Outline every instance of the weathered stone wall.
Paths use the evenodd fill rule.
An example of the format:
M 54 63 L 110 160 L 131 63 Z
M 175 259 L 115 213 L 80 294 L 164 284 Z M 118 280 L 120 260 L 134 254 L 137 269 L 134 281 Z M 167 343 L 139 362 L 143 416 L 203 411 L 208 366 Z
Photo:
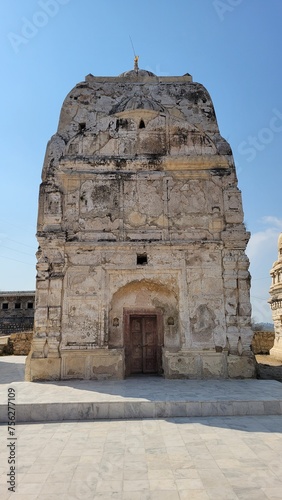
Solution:
M 272 332 L 257 331 L 256 333 L 255 331 L 252 341 L 252 350 L 255 355 L 258 354 L 269 354 L 270 350 L 273 346 L 274 344 L 275 334 L 276 333 Z
M 0 355 L 23 355 L 27 356 L 30 352 L 33 333 L 32 331 L 26 331 L 24 332 L 11 334 L 10 336 L 0 337 Z
M 9 342 L 9 337 L 7 336 L 1 336 L 0 339 L 0 356 L 10 354 L 12 354 L 12 348 L 10 343 Z
M 151 314 L 157 318 L 157 351 L 165 376 L 206 377 L 251 376 L 251 328 L 248 261 L 245 250 L 249 236 L 243 223 L 242 204 L 230 145 L 220 136 L 211 98 L 203 86 L 193 82 L 191 76 L 162 78 L 142 70 L 125 73 L 116 78 L 101 78 L 90 75 L 70 92 L 62 107 L 58 130 L 47 146 L 40 189 L 38 223 L 37 283 L 34 339 L 27 369 L 29 378 L 104 378 L 123 377 L 127 372 L 129 356 L 148 347 L 145 341 L 133 347 L 128 344 L 130 315 Z M 207 353 L 227 349 L 231 359 L 223 355 L 206 357 Z
M 12 354 L 17 355 L 28 355 L 30 351 L 33 333 L 32 331 L 26 331 L 28 332 L 15 333 L 10 335 L 10 341 L 12 348 Z

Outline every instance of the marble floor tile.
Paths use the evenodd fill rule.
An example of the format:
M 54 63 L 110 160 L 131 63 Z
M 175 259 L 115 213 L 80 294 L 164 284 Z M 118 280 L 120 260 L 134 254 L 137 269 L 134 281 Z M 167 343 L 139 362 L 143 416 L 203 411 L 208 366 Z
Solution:
M 211 496 L 210 498 L 205 490 L 183 490 L 179 491 L 179 496 L 180 500 L 210 500 Z M 216 498 L 213 499 L 216 500 Z
M 67 467 L 74 467 L 72 468 L 88 466 L 86 465 L 89 464 L 100 464 L 102 458 L 102 454 L 98 453 L 91 454 L 87 452 L 85 454 L 75 457 L 70 457 L 66 456 L 60 458 L 66 459 L 70 462 L 66 462 Z M 58 466 L 63 468 L 65 466 L 64 465 L 63 461 L 59 460 L 58 461 Z
M 199 471 L 195 469 L 190 468 L 184 469 L 186 468 L 178 468 L 173 471 L 174 478 L 177 479 L 200 479 Z
M 149 490 L 143 490 L 141 491 L 123 491 L 122 494 L 122 500 L 151 500 L 151 495 Z
M 217 461 L 211 457 L 202 459 L 200 456 L 200 458 L 196 457 L 196 458 L 192 460 L 193 467 L 199 470 L 204 470 L 209 469 L 207 470 L 214 469 L 219 469 L 218 464 L 217 466 Z
M 145 463 L 146 461 L 146 453 L 142 451 L 142 453 L 137 452 L 136 454 L 135 451 L 136 450 L 125 450 L 124 457 L 124 463 L 129 463 L 140 462 L 142 459 Z
M 174 479 L 174 474 L 172 470 L 168 469 L 152 469 L 147 472 L 149 480 L 170 479 Z
M 179 493 L 176 491 L 169 490 L 167 491 L 161 490 L 157 490 L 155 491 L 151 491 L 150 494 L 150 500 L 179 500 L 180 498 Z
M 109 480 L 105 481 L 101 480 L 98 480 L 96 491 L 105 493 L 106 492 L 117 492 L 122 491 L 123 487 L 123 481 L 121 480 Z
M 94 469 L 96 468 L 90 467 L 92 468 L 76 469 L 69 479 L 68 483 L 69 482 L 79 482 L 84 481 L 87 485 L 91 484 L 92 485 L 96 484 L 98 480 L 100 477 L 99 470 Z M 51 475 L 50 480 L 52 480 L 52 476 Z
M 123 474 L 123 478 L 125 481 L 148 480 L 148 471 L 146 470 L 123 470 L 122 476 Z
M 148 471 L 147 463 L 145 461 L 145 455 L 142 460 L 136 461 L 130 461 L 132 460 L 127 461 L 125 456 L 125 459 L 123 467 L 124 472 L 129 471 L 140 471 L 140 472 L 144 471 Z
M 35 500 L 39 497 L 37 495 L 23 494 L 21 494 L 16 492 L 11 494 L 14 496 L 9 495 L 10 497 L 16 500 Z M 5 497 L 5 495 L 3 495 L 3 500 L 7 500 L 5 499 L 9 497 Z M 2 500 L 2 495 L 1 498 Z
M 54 494 L 56 493 L 51 494 L 47 493 L 40 493 L 40 500 L 65 500 L 66 496 L 65 498 L 66 493 L 60 493 Z
M 253 488 L 234 488 L 234 492 L 236 493 L 238 499 L 241 500 L 268 500 L 268 498 L 265 492 L 261 489 L 257 487 Z M 280 499 L 281 499 L 281 489 L 280 491 L 280 497 L 276 497 Z
M 38 474 L 32 473 L 26 473 L 25 475 L 24 473 L 22 480 L 21 479 L 21 484 L 35 484 L 37 483 L 42 485 L 47 479 L 49 475 L 48 473 L 43 473 L 45 474 L 39 473 Z
M 177 489 L 176 482 L 172 479 L 150 479 L 149 482 L 150 486 L 150 490 L 154 491 L 154 490 L 177 491 Z
M 95 498 L 95 500 L 121 500 L 123 499 L 123 495 L 122 492 L 121 492 L 103 493 L 96 492 L 95 495 L 95 497 L 91 497 L 91 498 Z
M 262 490 L 264 494 L 265 494 L 267 499 L 272 500 L 281 500 L 281 488 L 273 488 L 269 487 L 271 488 L 263 488 Z
M 159 457 L 158 456 L 157 460 L 148 460 L 146 454 L 146 462 L 148 470 L 155 470 L 166 469 L 170 467 L 170 463 L 167 457 L 166 457 L 162 459 Z
M 48 475 L 46 482 L 46 484 L 52 482 L 50 483 L 55 483 L 62 482 L 62 478 L 65 482 L 70 482 L 73 478 L 74 474 L 74 470 L 70 471 L 71 472 L 64 470 L 59 470 L 56 468 L 55 470 L 51 471 Z
M 238 498 L 235 492 L 232 488 L 224 486 L 218 486 L 218 487 L 206 489 L 207 494 L 209 499 L 212 500 L 238 500 Z
M 81 482 L 71 482 L 67 491 L 66 498 L 66 500 L 70 499 L 71 500 L 89 500 L 95 498 L 96 498 L 96 485 L 91 486 L 87 485 L 84 481 L 79 481 Z
M 123 491 L 128 492 L 130 491 L 135 492 L 139 492 L 145 490 L 149 490 L 149 481 L 144 479 L 139 479 L 141 480 L 124 480 L 123 483 Z
M 35 484 L 27 483 L 19 483 L 17 486 L 16 490 L 17 494 L 26 495 L 38 495 L 40 492 L 42 488 L 42 483 L 33 483 Z
M 175 478 L 175 482 L 179 491 L 184 490 L 188 490 L 186 489 L 193 490 L 205 490 L 204 485 L 200 477 L 198 478 L 192 478 L 186 479 L 188 478 L 182 479 Z

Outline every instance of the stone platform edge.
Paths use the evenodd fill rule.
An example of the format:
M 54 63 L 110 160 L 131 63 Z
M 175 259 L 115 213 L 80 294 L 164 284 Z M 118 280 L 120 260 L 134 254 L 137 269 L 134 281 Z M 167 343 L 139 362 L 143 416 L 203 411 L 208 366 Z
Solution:
M 282 415 L 282 401 L 272 399 L 263 401 L 217 401 L 191 402 L 175 401 L 171 402 L 167 401 L 117 402 L 92 402 L 44 403 L 20 404 L 16 405 L 16 423 L 41 422 L 57 422 L 75 420 L 125 419 L 192 417 L 233 416 L 253 416 Z M 0 423 L 8 424 L 8 408 L 6 403 L 0 406 Z

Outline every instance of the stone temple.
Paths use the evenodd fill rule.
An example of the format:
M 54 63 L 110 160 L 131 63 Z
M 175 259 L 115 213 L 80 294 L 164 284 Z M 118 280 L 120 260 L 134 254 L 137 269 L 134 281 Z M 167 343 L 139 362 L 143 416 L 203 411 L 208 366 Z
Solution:
M 275 334 L 274 347 L 270 350 L 270 354 L 277 359 L 282 360 L 282 233 L 280 233 L 278 240 L 278 259 L 273 264 L 272 268 L 270 272 L 272 279 L 272 283 L 270 288 L 270 292 L 271 298 L 269 301 L 272 311 L 272 315 L 274 324 Z
M 135 374 L 160 374 L 168 378 L 226 378 L 253 377 L 255 372 L 254 358 L 250 348 L 252 337 L 251 322 L 249 261 L 244 251 L 250 235 L 244 227 L 242 204 L 231 148 L 220 134 L 212 101 L 206 89 L 188 74 L 177 77 L 159 77 L 148 71 L 139 69 L 135 60 L 135 68 L 116 77 L 96 77 L 90 74 L 70 92 L 63 103 L 57 132 L 48 143 L 43 169 L 39 198 L 37 272 L 35 324 L 32 348 L 26 367 L 26 380 L 123 378 Z

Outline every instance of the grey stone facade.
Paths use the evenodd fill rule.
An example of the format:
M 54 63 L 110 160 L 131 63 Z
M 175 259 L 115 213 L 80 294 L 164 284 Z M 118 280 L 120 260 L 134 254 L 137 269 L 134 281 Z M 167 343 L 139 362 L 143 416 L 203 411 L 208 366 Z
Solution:
M 34 317 L 35 293 L 34 291 L 17 291 L 13 292 L 9 291 L 0 292 L 0 335 L 8 335 L 12 333 L 20 332 L 33 329 Z
M 180 77 L 159 77 L 135 66 L 135 70 L 113 77 L 96 77 L 89 75 L 70 92 L 63 103 L 57 132 L 48 143 L 43 169 L 39 200 L 36 308 L 32 351 L 27 362 L 26 375 L 28 380 L 81 378 L 86 379 L 120 378 L 139 373 L 159 373 L 171 378 L 240 377 L 254 377 L 254 360 L 250 348 L 252 338 L 248 262 L 245 250 L 249 237 L 244 225 L 241 194 L 238 188 L 232 152 L 229 145 L 220 135 L 212 102 L 206 89 L 188 74 Z

